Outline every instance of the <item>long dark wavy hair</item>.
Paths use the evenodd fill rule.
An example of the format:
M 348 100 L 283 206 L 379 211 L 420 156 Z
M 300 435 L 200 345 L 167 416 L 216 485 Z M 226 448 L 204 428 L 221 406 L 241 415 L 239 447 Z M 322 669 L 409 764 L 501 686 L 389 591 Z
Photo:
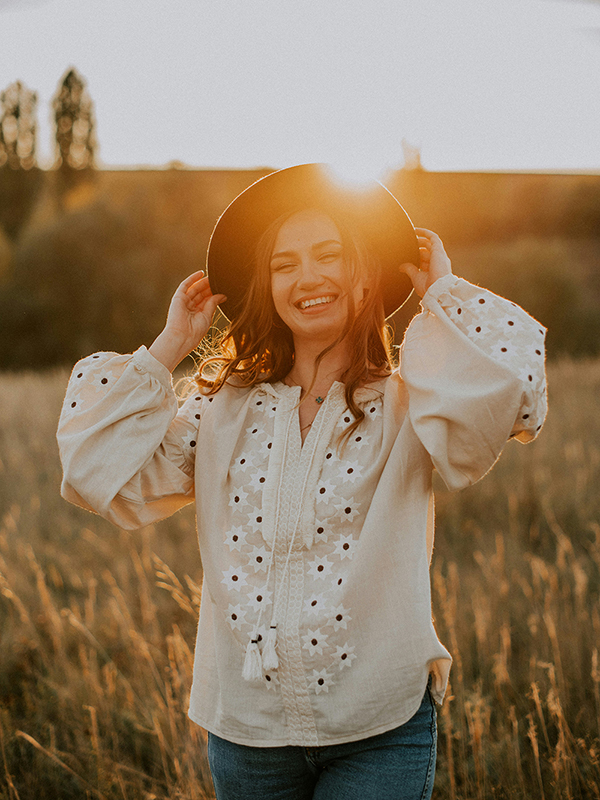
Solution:
M 283 381 L 294 365 L 294 345 L 292 333 L 276 311 L 271 292 L 270 262 L 279 230 L 293 212 L 278 217 L 266 230 L 257 244 L 249 289 L 238 315 L 215 341 L 201 345 L 199 368 L 194 380 L 206 395 L 216 394 L 228 380 L 238 386 L 251 387 L 259 383 Z M 361 386 L 390 374 L 393 362 L 390 330 L 385 321 L 380 288 L 380 267 L 366 246 L 341 219 L 328 213 L 340 231 L 349 287 L 364 279 L 367 288 L 362 304 L 356 310 L 352 291 L 348 291 L 348 313 L 344 327 L 337 339 L 321 352 L 316 359 L 313 383 L 320 363 L 324 356 L 347 337 L 352 362 L 340 378 L 345 383 L 345 397 L 348 408 L 354 416 L 354 423 L 344 432 L 343 439 L 347 439 L 365 417 L 364 413 L 355 401 L 355 392 Z

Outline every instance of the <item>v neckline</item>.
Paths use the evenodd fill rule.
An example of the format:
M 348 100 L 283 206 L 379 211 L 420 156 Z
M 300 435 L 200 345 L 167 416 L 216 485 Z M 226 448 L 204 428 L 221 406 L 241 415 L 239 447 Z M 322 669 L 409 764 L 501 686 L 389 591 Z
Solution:
M 295 407 L 290 411 L 295 415 L 294 436 L 299 442 L 299 449 L 301 454 L 306 449 L 306 445 L 310 443 L 314 435 L 316 437 L 315 429 L 319 427 L 319 423 L 326 413 L 326 409 L 328 409 L 331 404 L 339 399 L 340 391 L 339 387 L 343 388 L 344 384 L 339 381 L 334 381 L 331 385 L 322 403 L 320 403 L 317 411 L 311 423 L 308 431 L 303 441 L 300 421 L 299 404 L 302 387 L 298 385 L 290 386 L 283 381 L 279 381 L 280 386 L 284 387 L 284 391 L 290 395 L 297 394 Z

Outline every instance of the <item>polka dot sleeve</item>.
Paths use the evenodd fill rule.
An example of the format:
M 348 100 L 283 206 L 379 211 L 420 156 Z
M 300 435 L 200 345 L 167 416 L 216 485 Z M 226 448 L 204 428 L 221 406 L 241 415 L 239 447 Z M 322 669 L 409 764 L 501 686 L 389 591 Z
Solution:
M 137 528 L 166 516 L 193 500 L 196 438 L 203 399 L 199 394 L 191 395 L 180 409 L 172 387 L 170 372 L 143 348 L 132 355 L 97 353 L 81 361 L 75 366 L 68 385 L 57 434 L 64 476 L 61 491 L 67 500 L 97 513 L 125 528 Z
M 546 329 L 516 304 L 455 276 L 448 276 L 434 283 L 425 299 L 425 304 L 436 301 L 456 327 L 484 353 L 498 363 L 505 366 L 518 376 L 523 388 L 522 402 L 510 436 L 522 442 L 532 441 L 541 428 L 547 412 L 544 346 Z
M 432 459 L 433 464 L 450 489 L 462 488 L 481 478 L 495 463 L 508 439 L 513 437 L 522 442 L 531 441 L 539 432 L 546 414 L 546 389 L 543 344 L 546 330 L 522 309 L 508 301 L 452 275 L 448 275 L 435 282 L 422 299 L 422 312 L 411 321 L 402 344 L 400 373 L 408 391 L 410 419 L 416 434 Z

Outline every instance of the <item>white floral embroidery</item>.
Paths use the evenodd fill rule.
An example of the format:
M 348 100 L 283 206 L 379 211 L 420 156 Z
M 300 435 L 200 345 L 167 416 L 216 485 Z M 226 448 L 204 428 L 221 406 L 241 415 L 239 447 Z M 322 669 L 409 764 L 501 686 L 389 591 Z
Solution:
M 254 423 L 247 428 L 245 432 L 249 437 L 259 437 L 264 434 L 264 429 L 262 425 L 257 423 Z
M 265 684 L 268 690 L 272 690 L 276 689 L 279 685 L 279 679 L 276 672 L 268 672 L 264 674 L 264 678 Z
M 347 558 L 351 559 L 353 557 L 356 544 L 356 540 L 350 535 L 345 536 L 341 536 L 334 544 L 335 549 L 333 553 L 343 559 Z
M 332 565 L 327 556 L 322 557 L 315 557 L 309 564 L 308 574 L 315 579 L 323 579 L 330 575 L 332 570 Z
M 254 533 L 255 533 L 261 530 L 263 520 L 262 513 L 262 509 L 258 507 L 252 507 L 248 514 L 248 519 L 247 523 Z
M 536 371 L 531 365 L 524 365 L 519 371 L 518 375 L 520 379 L 524 382 L 528 382 L 533 384 L 534 378 Z
M 357 504 L 353 496 L 350 500 L 341 500 L 335 503 L 334 507 L 337 513 L 337 517 L 342 521 L 346 521 L 353 522 L 355 518 L 359 514 L 358 507 L 361 504 Z
M 249 561 L 249 565 L 253 568 L 255 573 L 261 571 L 266 571 L 270 562 L 271 554 L 263 545 L 259 547 L 254 547 L 248 555 Z
M 235 605 L 230 604 L 227 611 L 228 619 L 233 630 L 241 630 L 243 625 L 247 624 L 246 619 L 247 607 L 239 603 Z
M 239 552 L 246 541 L 247 531 L 239 526 L 235 526 L 228 531 L 225 538 L 225 543 L 231 551 L 235 550 Z
M 333 532 L 333 528 L 330 523 L 325 521 L 315 520 L 315 524 L 316 540 L 319 542 L 327 542 L 329 538 Z
M 250 453 L 245 453 L 236 458 L 230 469 L 230 472 L 234 472 L 245 471 L 254 466 L 255 461 L 254 459 L 254 455 Z
M 317 486 L 317 496 L 322 502 L 327 502 L 335 495 L 335 491 L 336 487 L 331 481 L 327 480 L 320 480 Z
M 326 668 L 320 670 L 313 669 L 309 682 L 309 688 L 313 690 L 316 694 L 320 694 L 322 692 L 328 692 L 331 685 L 333 685 L 333 679 Z
M 349 443 L 349 447 L 353 449 L 357 449 L 361 450 L 364 448 L 369 446 L 371 438 L 360 426 L 353 434 L 350 438 Z
M 246 579 L 247 575 L 241 568 L 234 566 L 232 566 L 222 572 L 223 576 L 221 583 L 226 585 L 229 590 L 238 590 L 248 585 Z
M 236 488 L 234 492 L 232 492 L 229 503 L 229 506 L 233 508 L 239 508 L 243 507 L 248 497 L 248 494 L 241 486 Z
M 489 333 L 490 329 L 486 324 L 481 321 L 477 321 L 467 327 L 467 332 L 471 338 L 475 339 L 476 337 L 480 336 L 482 337 Z
M 327 607 L 328 604 L 326 599 L 326 595 L 322 593 L 309 595 L 305 600 L 304 605 L 305 612 L 309 615 L 319 616 L 323 610 Z
M 255 613 L 258 613 L 263 608 L 271 604 L 272 592 L 263 588 L 251 594 L 249 597 L 248 603 Z
M 328 623 L 330 625 L 337 631 L 341 628 L 347 629 L 347 624 L 352 618 L 349 614 L 349 609 L 344 608 L 343 605 L 338 605 L 334 610 L 331 618 Z
M 523 331 L 523 323 L 518 314 L 508 314 L 500 321 L 504 323 L 504 334 L 510 336 L 511 338 L 521 334 Z
M 380 400 L 379 402 L 370 404 L 365 409 L 365 416 L 372 420 L 376 419 L 380 414 L 380 409 L 381 405 Z
M 348 667 L 351 667 L 353 660 L 357 658 L 354 652 L 355 647 L 346 643 L 342 646 L 337 646 L 334 658 L 338 661 L 339 669 L 341 670 Z
M 308 629 L 306 634 L 304 634 L 301 638 L 303 642 L 303 649 L 306 649 L 311 657 L 316 654 L 321 655 L 323 654 L 323 649 L 327 643 L 327 635 L 323 634 L 320 629 L 313 630 Z
M 357 460 L 352 460 L 354 461 L 341 462 L 339 466 L 339 472 L 338 474 L 341 481 L 354 484 L 357 480 L 361 478 L 363 473 L 363 468 Z
M 275 416 L 276 412 L 276 406 L 272 404 L 272 402 L 271 401 L 267 401 L 266 406 L 263 413 L 268 418 L 272 418 Z
M 269 438 L 261 442 L 260 446 L 262 455 L 264 456 L 268 456 L 272 447 L 272 439 Z
M 251 486 L 255 493 L 262 490 L 263 486 L 266 481 L 266 471 L 259 470 L 253 474 L 251 479 L 248 485 Z
M 490 354 L 496 361 L 508 363 L 513 359 L 513 349 L 511 343 L 507 340 L 500 340 L 494 343 L 490 349 Z

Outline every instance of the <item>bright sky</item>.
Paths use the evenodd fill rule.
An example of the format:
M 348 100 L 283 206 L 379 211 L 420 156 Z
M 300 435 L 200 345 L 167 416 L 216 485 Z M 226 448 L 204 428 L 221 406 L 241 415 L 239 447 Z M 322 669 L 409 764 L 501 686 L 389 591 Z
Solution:
M 600 3 L 569 0 L 295 0 L 0 0 L 0 90 L 17 79 L 38 92 L 39 161 L 47 166 L 51 153 L 50 101 L 63 74 L 72 65 L 84 76 L 95 107 L 102 165 L 161 165 L 177 159 L 192 166 L 285 166 L 310 161 L 348 162 L 372 171 L 402 165 L 402 138 L 419 147 L 425 168 L 432 170 L 600 170 Z

